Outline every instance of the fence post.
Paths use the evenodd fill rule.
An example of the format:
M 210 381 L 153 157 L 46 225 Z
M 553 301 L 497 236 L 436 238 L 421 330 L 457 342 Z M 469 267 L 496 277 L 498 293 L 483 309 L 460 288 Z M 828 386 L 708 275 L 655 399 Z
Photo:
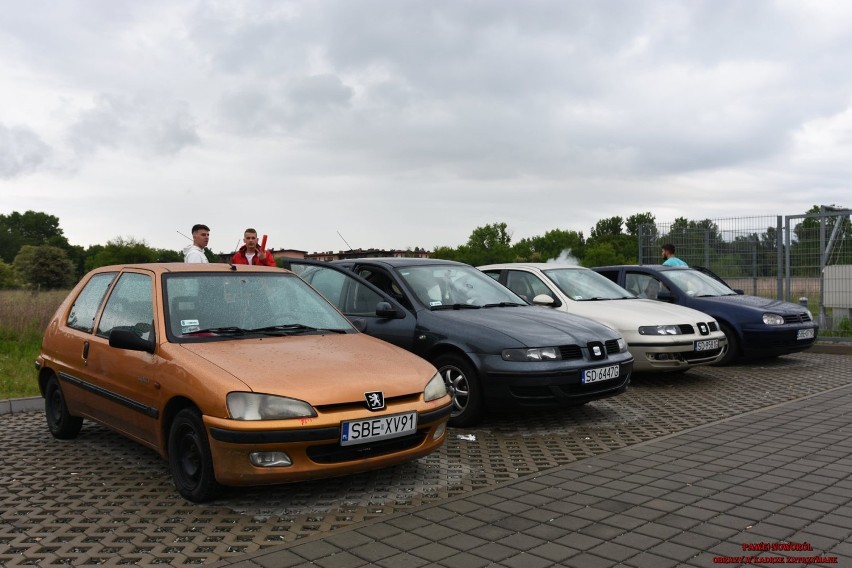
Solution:
M 784 299 L 783 290 L 783 252 L 784 248 L 782 226 L 782 218 L 779 214 L 776 219 L 776 234 L 777 266 L 777 293 L 776 298 L 780 300 Z

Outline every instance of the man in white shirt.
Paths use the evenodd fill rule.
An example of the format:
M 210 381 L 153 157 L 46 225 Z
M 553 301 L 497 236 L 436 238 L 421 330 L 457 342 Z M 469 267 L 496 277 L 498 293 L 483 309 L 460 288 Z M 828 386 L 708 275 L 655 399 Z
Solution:
M 207 263 L 209 262 L 203 250 L 207 245 L 209 241 L 209 236 L 210 228 L 203 224 L 197 224 L 192 227 L 192 233 L 193 243 L 184 248 L 184 260 L 188 263 Z

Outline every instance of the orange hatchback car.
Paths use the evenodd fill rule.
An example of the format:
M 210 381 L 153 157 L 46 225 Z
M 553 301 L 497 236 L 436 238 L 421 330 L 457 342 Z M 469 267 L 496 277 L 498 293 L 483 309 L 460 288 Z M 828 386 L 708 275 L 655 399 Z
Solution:
M 155 450 L 167 459 L 177 491 L 189 501 L 200 502 L 214 498 L 222 485 L 263 485 L 350 474 L 417 459 L 435 450 L 444 442 L 452 403 L 442 379 L 428 362 L 406 351 L 358 332 L 328 301 L 293 273 L 274 268 L 220 264 L 144 264 L 103 267 L 92 271 L 75 287 L 48 325 L 36 365 L 50 433 L 59 440 L 77 437 L 84 418 L 97 421 Z

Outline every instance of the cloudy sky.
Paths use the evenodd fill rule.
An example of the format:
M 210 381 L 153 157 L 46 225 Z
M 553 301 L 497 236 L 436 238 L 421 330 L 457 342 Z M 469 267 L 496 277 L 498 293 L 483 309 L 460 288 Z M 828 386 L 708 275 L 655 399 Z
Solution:
M 192 223 L 209 224 L 213 251 L 233 250 L 247 225 L 269 235 L 269 247 L 318 251 L 375 247 L 400 249 L 463 244 L 476 226 L 506 221 L 515 241 L 556 228 L 588 232 L 599 219 L 650 211 L 660 221 L 803 213 L 813 205 L 852 205 L 852 1 L 612 0 L 396 1 L 0 0 L 0 214 L 33 210 L 56 215 L 70 243 L 88 247 L 117 237 L 142 239 L 155 248 L 182 249 Z

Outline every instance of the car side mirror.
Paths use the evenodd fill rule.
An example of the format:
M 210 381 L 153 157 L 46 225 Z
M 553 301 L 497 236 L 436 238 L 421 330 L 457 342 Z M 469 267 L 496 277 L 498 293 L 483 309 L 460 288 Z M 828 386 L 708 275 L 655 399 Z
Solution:
M 555 302 L 554 298 L 546 294 L 539 294 L 534 297 L 532 303 L 536 305 L 549 306 L 554 306 Z
M 744 290 L 742 289 L 733 289 L 734 292 L 739 295 L 744 295 Z
M 385 301 L 379 301 L 376 306 L 376 316 L 381 318 L 396 319 L 403 317 L 400 313 L 396 311 L 390 303 Z
M 113 328 L 109 334 L 109 346 L 114 348 L 125 349 L 135 351 L 141 351 L 153 354 L 155 350 L 155 345 L 154 341 L 143 339 L 131 329 L 123 328 Z
M 673 294 L 669 291 L 664 291 L 662 290 L 657 293 L 657 301 L 673 302 L 674 298 Z

